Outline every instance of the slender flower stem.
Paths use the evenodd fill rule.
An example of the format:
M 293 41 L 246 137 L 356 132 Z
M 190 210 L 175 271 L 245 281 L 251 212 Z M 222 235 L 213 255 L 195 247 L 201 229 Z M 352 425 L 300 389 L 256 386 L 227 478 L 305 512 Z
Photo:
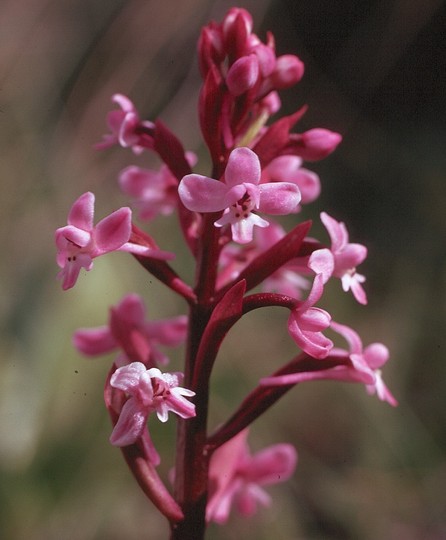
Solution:
M 279 400 L 282 396 L 290 390 L 296 384 L 286 384 L 279 386 L 257 386 L 244 400 L 228 421 L 209 437 L 207 442 L 209 449 L 213 451 L 233 437 L 248 426 Z M 301 353 L 295 357 L 283 367 L 273 373 L 271 377 L 290 374 L 298 372 L 312 372 L 344 365 L 348 362 L 348 357 L 336 357 L 325 359 L 323 363 L 305 353 Z
M 206 524 L 205 519 L 207 497 L 209 457 L 206 446 L 207 432 L 207 418 L 209 394 L 208 378 L 200 381 L 200 386 L 194 389 L 196 393 L 194 401 L 196 409 L 196 415 L 193 419 L 179 420 L 177 439 L 177 452 L 175 482 L 175 497 L 182 509 L 185 516 L 184 520 L 172 526 L 171 540 L 199 540 L 204 538 Z M 216 215 L 209 215 L 204 219 L 203 234 L 200 240 L 195 292 L 196 296 L 196 303 L 190 307 L 189 324 L 189 335 L 186 354 L 185 371 L 185 383 L 188 388 L 192 383 L 198 351 L 204 331 L 212 314 L 219 249 L 218 242 L 220 232 L 212 225 Z

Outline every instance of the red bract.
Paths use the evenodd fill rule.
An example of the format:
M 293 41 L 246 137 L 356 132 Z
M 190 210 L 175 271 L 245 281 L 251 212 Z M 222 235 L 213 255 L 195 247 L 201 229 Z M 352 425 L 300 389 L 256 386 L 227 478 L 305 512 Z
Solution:
M 132 100 L 118 93 L 111 98 L 119 107 L 108 115 L 109 133 L 98 147 L 117 145 L 139 154 L 144 150 L 155 153 L 162 163 L 157 171 L 130 163 L 118 176 L 122 191 L 130 197 L 143 222 L 174 214 L 194 265 L 193 272 L 179 261 L 175 270 L 168 262 L 173 255 L 160 249 L 150 234 L 132 224 L 131 210 L 124 206 L 94 225 L 94 194 L 85 192 L 72 206 L 66 226 L 56 230 L 57 259 L 64 290 L 73 287 L 82 268 L 90 271 L 95 257 L 117 250 L 130 252 L 148 274 L 149 286 L 153 276 L 188 304 L 188 314 L 178 314 L 156 321 L 147 321 L 142 297 L 130 293 L 111 309 L 107 326 L 78 330 L 73 337 L 76 348 L 89 357 L 116 350 L 120 351 L 108 374 L 103 397 L 113 425 L 110 442 L 119 448 L 143 492 L 169 521 L 172 540 L 203 540 L 207 522 L 226 523 L 233 506 L 246 518 L 272 501 L 263 487 L 287 479 L 294 473 L 297 455 L 291 444 L 278 444 L 252 455 L 246 446 L 247 428 L 298 383 L 326 380 L 365 384 L 367 391 L 394 406 L 397 402 L 382 380 L 381 371 L 390 354 L 384 344 L 374 343 L 365 348 L 352 328 L 335 323 L 324 305 L 326 285 L 333 278 L 340 279 L 344 290 L 351 290 L 358 303 L 367 304 L 363 276 L 355 271 L 368 254 L 364 245 L 350 243 L 346 226 L 323 212 L 319 216 L 328 233 L 330 246 L 310 236 L 312 221 L 299 219 L 303 205 L 309 214 L 324 185 L 317 173 L 307 169 L 305 161 L 316 161 L 330 155 L 341 141 L 341 135 L 327 128 L 313 128 L 300 133 L 294 131 L 308 107 L 302 104 L 295 113 L 269 120 L 281 110 L 279 91 L 297 84 L 305 73 L 302 61 L 293 54 L 276 55 L 274 36 L 269 32 L 264 41 L 254 32 L 252 16 L 243 8 L 231 8 L 220 23 L 212 22 L 203 28 L 198 43 L 199 66 L 203 81 L 197 106 L 203 140 L 208 149 L 212 168 L 204 175 L 192 171 L 196 158 L 161 120 L 142 120 Z M 254 310 L 272 307 L 289 310 L 287 329 L 297 353 L 288 362 L 271 357 L 272 373 L 266 373 L 229 418 L 209 433 L 208 409 L 215 363 L 224 362 L 219 349 L 235 325 Z M 164 423 L 172 411 L 179 422 L 176 446 L 173 495 L 155 469 L 161 459 L 149 434 L 148 423 L 155 416 Z M 168 360 L 158 347 L 179 345 L 185 340 L 185 361 L 179 372 L 163 373 L 156 366 Z M 347 340 L 348 350 L 337 348 L 325 334 L 330 328 Z M 246 353 L 247 372 L 258 359 Z M 244 335 L 244 352 L 256 334 Z M 163 243 L 169 244 L 171 228 L 160 236 Z M 175 309 L 177 303 L 166 302 L 162 309 Z M 190 285 L 182 274 L 193 275 Z

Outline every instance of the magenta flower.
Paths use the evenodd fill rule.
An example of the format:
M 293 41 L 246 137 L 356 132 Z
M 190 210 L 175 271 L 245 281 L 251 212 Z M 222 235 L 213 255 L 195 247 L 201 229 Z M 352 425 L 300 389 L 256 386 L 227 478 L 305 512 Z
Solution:
M 233 241 L 243 244 L 252 241 L 254 226 L 267 227 L 270 223 L 257 215 L 256 210 L 274 215 L 285 215 L 295 211 L 300 201 L 300 193 L 297 185 L 287 182 L 260 183 L 261 173 L 260 163 L 256 154 L 247 147 L 233 149 L 229 157 L 223 181 L 219 181 L 208 177 L 196 174 L 190 174 L 185 176 L 179 184 L 179 196 L 185 206 L 190 210 L 198 212 L 218 212 L 224 210 L 223 216 L 214 223 L 216 227 L 231 226 Z
M 345 224 L 337 221 L 324 212 L 321 212 L 321 219 L 329 234 L 331 241 L 331 248 L 314 251 L 309 260 L 309 267 L 316 273 L 323 273 L 325 282 L 332 275 L 341 279 L 342 287 L 345 292 L 351 290 L 356 300 L 362 304 L 367 304 L 367 297 L 362 285 L 366 278 L 362 275 L 356 272 L 356 267 L 364 261 L 367 255 L 367 248 L 361 244 L 349 243 L 349 236 Z
M 333 346 L 332 341 L 325 337 L 321 332 L 330 326 L 331 317 L 329 313 L 322 309 L 313 307 L 315 303 L 319 300 L 323 292 L 323 277 L 321 273 L 315 276 L 312 288 L 306 300 L 302 302 L 297 302 L 295 307 L 291 312 L 288 322 L 288 330 L 291 336 L 300 348 L 305 352 L 315 358 L 325 358 L 328 354 Z
M 120 107 L 120 110 L 114 110 L 108 113 L 107 120 L 111 133 L 103 136 L 103 141 L 94 146 L 98 149 L 104 149 L 117 144 L 125 148 L 130 147 L 135 154 L 139 154 L 145 149 L 141 144 L 141 135 L 137 132 L 137 128 L 143 127 L 152 130 L 155 126 L 151 121 L 141 121 L 137 109 L 129 98 L 121 94 L 114 94 L 111 100 Z
M 245 517 L 249 517 L 255 513 L 258 505 L 269 506 L 272 499 L 262 487 L 285 481 L 294 473 L 297 462 L 297 454 L 295 448 L 288 444 L 278 444 L 267 448 L 251 456 L 247 442 L 248 429 L 246 429 L 216 450 L 211 458 L 209 476 L 209 499 L 206 510 L 206 518 L 208 522 L 213 521 L 219 524 L 225 523 L 229 516 L 232 506 L 235 505 L 240 514 Z
M 331 328 L 336 332 L 343 336 L 349 345 L 349 351 L 345 351 L 337 348 L 333 350 L 334 354 L 348 353 L 354 369 L 360 373 L 362 373 L 371 380 L 366 381 L 366 388 L 369 394 L 376 393 L 379 399 L 387 402 L 393 406 L 397 406 L 397 401 L 388 389 L 382 379 L 380 368 L 389 360 L 389 351 L 387 347 L 381 343 L 373 343 L 369 345 L 364 349 L 359 335 L 352 328 L 332 321 Z
M 182 343 L 186 337 L 187 327 L 187 316 L 180 316 L 164 320 L 152 321 L 147 321 L 145 307 L 141 298 L 135 294 L 129 294 L 123 298 L 117 306 L 111 308 L 109 324 L 95 328 L 82 328 L 77 330 L 73 337 L 74 345 L 79 351 L 88 356 L 96 356 L 110 352 L 119 348 L 125 353 L 115 362 L 119 365 L 124 365 L 137 360 L 150 367 L 160 364 L 164 365 L 169 362 L 167 356 L 159 349 L 159 345 L 174 347 Z
M 121 208 L 100 221 L 95 227 L 93 223 L 95 198 L 93 193 L 87 192 L 82 195 L 74 202 L 69 213 L 67 221 L 68 225 L 56 230 L 55 237 L 57 249 L 57 263 L 61 269 L 57 277 L 62 280 L 62 286 L 64 290 L 68 289 L 74 286 L 82 268 L 88 271 L 92 268 L 94 258 L 116 250 L 125 251 L 141 255 L 149 255 L 154 258 L 165 259 L 172 258 L 171 254 L 139 245 L 129 242 L 131 231 L 131 210 L 126 207 Z
M 180 374 L 170 373 L 163 373 L 157 368 L 146 369 L 145 365 L 138 361 L 117 369 L 110 379 L 111 386 L 124 392 L 129 396 L 122 409 L 117 423 L 114 428 L 110 438 L 111 445 L 120 446 L 125 446 L 135 443 L 142 435 L 149 414 L 155 412 L 161 422 L 167 422 L 169 410 L 183 418 L 190 418 L 195 416 L 195 405 L 185 398 L 196 395 L 193 391 L 179 386 Z

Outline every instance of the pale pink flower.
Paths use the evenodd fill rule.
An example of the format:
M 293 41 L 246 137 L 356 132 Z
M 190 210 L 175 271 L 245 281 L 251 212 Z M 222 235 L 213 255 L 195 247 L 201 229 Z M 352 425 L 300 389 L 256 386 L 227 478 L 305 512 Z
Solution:
M 124 297 L 118 305 L 111 308 L 109 324 L 95 328 L 82 328 L 77 330 L 73 337 L 74 345 L 79 351 L 88 356 L 99 356 L 120 348 L 125 354 L 115 362 L 121 365 L 137 360 L 151 367 L 157 364 L 166 364 L 168 360 L 167 356 L 159 349 L 159 345 L 174 347 L 182 343 L 186 337 L 187 327 L 187 316 L 182 316 L 156 321 L 146 321 L 146 310 L 142 300 L 137 294 L 129 294 Z
M 195 416 L 195 405 L 185 398 L 196 395 L 193 391 L 179 386 L 181 374 L 175 373 L 163 373 L 157 368 L 147 369 L 145 365 L 139 362 L 134 362 L 116 370 L 109 381 L 111 386 L 124 392 L 129 396 L 122 409 L 117 423 L 114 428 L 109 441 L 116 446 L 125 446 L 135 443 L 141 436 L 145 428 L 147 419 L 150 413 L 155 412 L 161 422 L 167 422 L 169 410 L 182 418 L 190 418 Z
M 380 400 L 386 401 L 394 407 L 398 403 L 383 381 L 380 368 L 388 361 L 389 353 L 387 347 L 380 343 L 374 343 L 363 349 L 362 341 L 357 333 L 349 327 L 332 321 L 330 327 L 346 339 L 349 345 L 349 350 L 336 347 L 331 349 L 329 357 L 313 370 L 296 372 L 268 377 L 261 380 L 261 385 L 268 386 L 280 386 L 320 380 L 334 380 L 352 383 L 361 383 L 365 385 L 369 394 L 377 394 Z
M 233 149 L 229 157 L 223 181 L 219 181 L 208 177 L 195 174 L 186 175 L 179 184 L 179 196 L 185 206 L 190 210 L 198 212 L 218 212 L 224 210 L 223 216 L 215 222 L 215 226 L 220 227 L 231 225 L 233 241 L 243 244 L 248 243 L 253 239 L 253 226 L 266 227 L 270 224 L 258 215 L 256 211 L 274 215 L 285 215 L 295 211 L 300 201 L 300 193 L 298 188 L 295 184 L 284 182 L 260 183 L 261 173 L 260 163 L 257 155 L 251 149 L 244 147 Z
M 262 182 L 270 182 L 274 181 L 285 182 L 290 182 L 296 184 L 301 194 L 301 204 L 307 204 L 314 201 L 319 196 L 321 189 L 320 180 L 317 174 L 302 167 L 302 158 L 292 155 L 283 155 L 273 159 L 262 171 Z
M 317 274 L 314 279 L 311 291 L 305 301 L 296 303 L 296 307 L 291 312 L 288 322 L 288 330 L 291 336 L 300 348 L 309 355 L 315 358 L 325 358 L 328 354 L 333 346 L 332 341 L 322 334 L 322 331 L 330 326 L 331 317 L 329 313 L 322 309 L 313 307 L 315 303 L 319 300 L 323 292 L 323 278 L 322 274 Z
M 123 192 L 134 198 L 133 206 L 138 212 L 139 218 L 145 221 L 149 221 L 153 219 L 158 215 L 170 215 L 178 207 L 178 180 L 172 173 L 167 165 L 162 164 L 159 170 L 154 170 L 142 168 L 133 165 L 129 166 L 122 170 L 119 176 L 119 184 Z M 187 152 L 186 157 L 189 164 L 193 166 L 197 160 L 196 155 L 191 152 Z
M 74 202 L 69 213 L 67 221 L 68 225 L 56 230 L 55 239 L 57 250 L 57 263 L 61 269 L 57 277 L 62 280 L 62 286 L 64 290 L 68 289 L 74 286 L 82 268 L 88 271 L 92 268 L 94 258 L 116 250 L 125 251 L 141 255 L 149 255 L 154 258 L 166 259 L 172 258 L 171 254 L 129 242 L 132 227 L 131 220 L 131 210 L 124 206 L 100 221 L 94 227 L 94 204 L 95 198 L 93 193 L 87 192 L 82 195 Z
M 158 171 L 141 168 L 137 166 L 131 165 L 122 170 L 119 176 L 119 183 L 123 192 L 135 198 L 133 205 L 138 211 L 139 219 L 146 221 L 152 220 L 158 215 L 170 215 L 176 209 L 178 198 L 178 182 L 166 165 L 162 165 Z
M 356 267 L 364 261 L 367 255 L 367 248 L 361 244 L 353 243 L 349 243 L 349 235 L 344 223 L 337 221 L 324 212 L 321 212 L 321 219 L 329 234 L 331 241 L 331 248 L 318 250 L 311 255 L 308 266 L 316 273 L 322 273 L 324 276 L 324 282 L 328 280 L 331 275 L 341 279 L 342 288 L 346 292 L 350 289 L 355 298 L 360 304 L 367 304 L 367 296 L 361 284 L 365 281 L 366 277 L 356 272 Z
M 285 481 L 294 473 L 297 462 L 297 453 L 294 447 L 288 444 L 277 444 L 251 455 L 247 442 L 248 430 L 245 429 L 215 451 L 211 459 L 209 473 L 209 498 L 206 510 L 206 520 L 222 524 L 228 520 L 231 509 L 234 505 L 240 514 L 245 517 L 252 516 L 257 510 L 258 505 L 267 506 L 271 505 L 271 498 L 262 487 Z
M 111 133 L 104 135 L 103 141 L 94 146 L 98 149 L 105 149 L 117 144 L 125 148 L 130 147 L 135 154 L 140 154 L 145 148 L 140 145 L 141 139 L 141 135 L 137 132 L 137 128 L 143 127 L 152 130 L 155 126 L 151 121 L 141 121 L 137 109 L 129 98 L 121 94 L 114 94 L 111 100 L 120 107 L 120 110 L 114 110 L 108 113 L 107 118 L 107 123 Z
M 366 388 L 369 394 L 376 393 L 379 399 L 387 402 L 394 407 L 398 403 L 383 381 L 380 368 L 389 360 L 389 351 L 387 347 L 381 343 L 373 343 L 364 348 L 361 340 L 358 334 L 350 327 L 332 321 L 331 328 L 336 332 L 343 336 L 349 345 L 349 351 L 345 351 L 337 348 L 333 350 L 334 354 L 348 353 L 354 369 L 369 376 L 370 381 L 366 384 Z

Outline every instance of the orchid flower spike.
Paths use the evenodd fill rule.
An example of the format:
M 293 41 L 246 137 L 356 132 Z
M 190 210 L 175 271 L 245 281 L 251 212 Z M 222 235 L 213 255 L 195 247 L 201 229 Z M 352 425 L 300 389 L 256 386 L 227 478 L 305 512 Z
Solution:
M 266 227 L 270 224 L 258 215 L 257 211 L 273 215 L 285 215 L 296 211 L 301 198 L 299 188 L 295 184 L 288 182 L 278 182 L 260 183 L 261 177 L 261 170 L 259 158 L 253 151 L 245 147 L 233 149 L 229 157 L 223 181 L 219 181 L 208 177 L 196 174 L 186 175 L 181 181 L 179 187 L 179 196 L 184 205 L 190 210 L 203 213 L 224 211 L 223 216 L 214 223 L 216 227 L 231 226 L 232 237 L 235 242 L 243 244 L 251 242 L 253 235 L 253 226 Z

